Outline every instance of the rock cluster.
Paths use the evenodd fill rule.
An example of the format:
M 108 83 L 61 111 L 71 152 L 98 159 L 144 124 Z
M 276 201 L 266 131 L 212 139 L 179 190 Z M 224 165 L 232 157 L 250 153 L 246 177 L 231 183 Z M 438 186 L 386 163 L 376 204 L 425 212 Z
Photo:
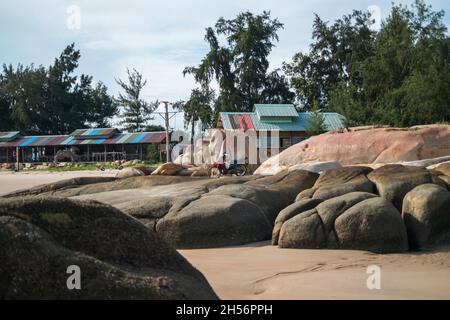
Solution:
M 272 244 L 285 248 L 332 248 L 369 250 L 375 252 L 401 252 L 410 249 L 420 249 L 442 244 L 450 244 L 450 187 L 443 178 L 448 176 L 438 169 L 428 170 L 422 167 L 395 165 L 386 165 L 374 170 L 367 167 L 350 166 L 337 169 L 325 170 L 311 188 L 304 190 L 298 194 L 294 203 L 280 211 L 276 219 L 272 235 Z
M 272 177 L 261 179 L 253 179 L 242 183 L 230 183 L 230 179 L 206 184 L 205 188 L 192 195 L 184 197 L 178 197 L 173 202 L 167 214 L 156 222 L 156 231 L 161 237 L 177 248 L 199 248 L 237 245 L 269 239 L 277 213 L 294 200 L 296 191 L 311 187 L 318 175 L 304 171 L 299 171 L 291 174 L 284 173 Z M 238 178 L 234 182 L 239 182 Z
M 424 248 L 450 242 L 450 215 L 448 175 L 447 166 L 436 166 L 433 170 L 417 166 L 386 165 L 375 169 L 364 166 L 351 166 L 326 170 L 319 173 L 303 170 L 284 171 L 272 176 L 225 177 L 220 179 L 196 177 L 154 175 L 105 180 L 86 179 L 68 180 L 6 195 L 5 197 L 54 196 L 76 199 L 93 199 L 113 206 L 139 220 L 176 248 L 202 248 L 245 244 L 272 238 L 273 244 L 286 248 L 335 248 L 368 250 L 376 252 L 401 252 L 409 249 Z
M 6 198 L 0 200 L 0 298 L 5 299 L 203 299 L 216 299 L 217 297 L 202 274 L 193 267 L 179 254 L 140 222 L 110 206 L 93 201 L 78 201 L 67 199 L 49 197 Z M 80 290 L 69 290 L 67 284 L 68 276 L 67 271 L 69 266 L 77 266 L 80 271 Z
M 381 128 L 373 127 L 351 128 L 344 130 L 330 132 L 315 136 L 294 145 L 264 162 L 255 172 L 257 174 L 272 175 L 296 165 L 321 162 L 337 161 L 343 166 L 362 164 L 374 166 L 381 164 L 408 162 L 441 157 L 447 157 L 450 161 L 450 125 L 431 125 L 408 128 Z M 430 165 L 433 163 L 419 165 L 424 166 Z

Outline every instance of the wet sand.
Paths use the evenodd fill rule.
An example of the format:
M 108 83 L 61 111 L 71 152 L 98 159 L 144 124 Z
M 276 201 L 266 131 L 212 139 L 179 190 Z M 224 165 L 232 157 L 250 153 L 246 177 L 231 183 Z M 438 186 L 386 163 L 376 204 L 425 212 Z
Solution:
M 179 250 L 194 266 L 202 272 L 221 299 L 450 299 L 450 247 L 441 248 L 428 252 L 380 255 L 362 251 L 338 250 L 317 250 L 283 249 L 273 246 L 268 241 L 243 246 L 211 249 Z M 112 170 L 103 172 L 99 171 L 77 171 L 52 173 L 46 172 L 12 173 L 0 172 L 0 195 L 12 191 L 69 178 L 84 176 L 114 176 L 116 172 Z M 366 268 L 371 265 L 378 265 L 381 269 L 381 289 L 368 290 L 366 283 L 369 275 Z
M 179 250 L 179 252 L 204 274 L 218 295 L 223 299 L 450 299 L 450 247 L 442 248 L 433 252 L 394 254 L 381 255 L 363 251 L 339 250 L 318 250 L 284 249 L 272 246 L 267 241 L 243 246 L 213 249 Z M 380 267 L 380 289 L 369 290 L 367 286 L 368 273 L 366 268 L 372 264 Z

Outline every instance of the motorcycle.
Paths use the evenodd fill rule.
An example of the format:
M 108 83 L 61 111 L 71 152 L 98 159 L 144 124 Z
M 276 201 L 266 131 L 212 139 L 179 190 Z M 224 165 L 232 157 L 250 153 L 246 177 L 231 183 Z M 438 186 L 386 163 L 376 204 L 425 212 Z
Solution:
M 246 164 L 239 164 L 235 163 L 227 165 L 225 161 L 225 154 L 223 157 L 223 162 L 221 163 L 215 162 L 209 165 L 209 177 L 212 178 L 219 178 L 223 175 L 229 174 L 233 175 L 234 174 L 238 176 L 244 176 L 247 172 L 247 168 Z

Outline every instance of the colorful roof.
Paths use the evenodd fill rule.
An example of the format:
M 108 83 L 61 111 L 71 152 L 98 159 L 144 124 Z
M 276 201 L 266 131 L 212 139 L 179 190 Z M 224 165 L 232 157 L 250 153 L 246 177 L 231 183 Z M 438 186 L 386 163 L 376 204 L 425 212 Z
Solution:
M 261 120 L 261 118 L 270 117 L 298 117 L 298 113 L 294 105 L 292 104 L 255 104 L 254 112 L 255 112 Z
M 312 113 L 308 112 L 298 112 L 296 117 L 292 117 L 292 121 L 284 122 L 270 122 L 270 120 L 261 120 L 254 112 L 248 113 L 222 112 L 220 113 L 223 129 L 239 129 L 243 130 L 254 129 L 258 131 L 263 130 L 297 131 L 307 131 L 309 126 L 309 119 Z M 322 113 L 325 121 L 324 123 L 327 130 L 328 131 L 345 127 L 343 122 L 344 117 L 338 113 L 327 112 Z
M 111 137 L 120 131 L 114 128 L 93 128 L 91 129 L 78 129 L 71 133 L 70 136 L 72 136 L 76 139 L 106 139 Z
M 161 143 L 165 138 L 165 132 L 143 132 L 139 133 L 122 133 L 116 134 L 110 138 L 80 139 L 70 135 L 35 136 L 25 136 L 13 141 L 4 142 L 0 142 L 0 147 L 22 147 L 45 146 L 62 146 L 77 145 L 81 144 L 85 145 L 106 144 L 126 144 L 149 143 Z
M 13 140 L 19 137 L 20 136 L 20 132 L 18 131 L 10 131 L 8 132 L 0 132 L 0 142 L 5 142 Z

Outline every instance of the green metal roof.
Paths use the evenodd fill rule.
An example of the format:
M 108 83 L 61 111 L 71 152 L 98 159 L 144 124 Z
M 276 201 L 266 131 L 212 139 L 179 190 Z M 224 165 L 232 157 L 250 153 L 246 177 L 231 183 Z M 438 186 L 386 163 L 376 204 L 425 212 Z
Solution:
M 262 130 L 298 131 L 307 131 L 309 127 L 309 120 L 311 113 L 309 112 L 296 112 L 297 116 L 292 118 L 292 122 L 271 122 L 267 120 L 262 120 L 254 113 L 223 112 L 221 112 L 220 115 L 224 129 L 240 129 L 245 130 L 249 129 Z M 344 117 L 338 113 L 326 112 L 321 114 L 324 116 L 324 124 L 327 131 L 335 130 L 344 127 Z
M 0 132 L 0 142 L 7 142 L 15 139 L 20 137 L 21 135 L 19 131 L 11 131 L 7 132 Z
M 298 114 L 296 109 L 294 105 L 292 104 L 255 104 L 254 111 L 258 116 L 259 118 L 272 117 L 290 117 L 294 118 L 298 117 Z

